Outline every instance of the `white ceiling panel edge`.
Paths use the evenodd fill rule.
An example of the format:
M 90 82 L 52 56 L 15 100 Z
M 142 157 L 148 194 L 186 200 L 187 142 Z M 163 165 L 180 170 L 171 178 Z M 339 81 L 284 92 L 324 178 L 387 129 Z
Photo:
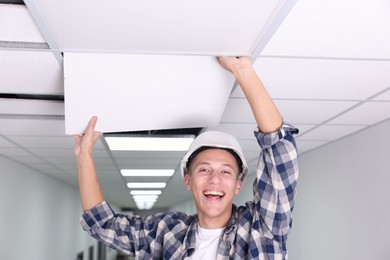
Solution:
M 280 1 L 274 11 L 271 15 L 263 29 L 259 35 L 254 47 L 254 48 L 251 52 L 252 61 L 258 57 L 270 40 L 279 27 L 285 19 L 295 4 L 297 0 L 283 0 L 285 1 Z
M 24 0 L 25 3 L 37 26 L 51 49 L 53 54 L 57 60 L 60 65 L 62 65 L 63 59 L 61 52 L 60 52 L 56 41 L 53 37 L 52 35 L 53 35 L 49 26 L 46 22 L 41 13 L 38 4 L 33 0 Z

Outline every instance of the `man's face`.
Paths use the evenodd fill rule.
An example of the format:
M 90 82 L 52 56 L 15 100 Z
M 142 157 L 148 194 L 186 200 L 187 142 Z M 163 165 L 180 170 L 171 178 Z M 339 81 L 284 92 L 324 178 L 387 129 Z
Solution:
M 239 193 L 241 186 L 241 182 L 237 177 L 239 172 L 237 162 L 233 155 L 222 149 L 217 149 L 211 148 L 199 153 L 193 160 L 190 166 L 189 173 L 184 176 L 187 190 L 191 190 L 196 204 L 198 216 L 200 221 L 203 219 L 207 221 L 221 220 L 227 222 L 231 214 L 232 206 L 232 202 L 234 195 Z M 221 227 L 227 223 L 221 223 Z

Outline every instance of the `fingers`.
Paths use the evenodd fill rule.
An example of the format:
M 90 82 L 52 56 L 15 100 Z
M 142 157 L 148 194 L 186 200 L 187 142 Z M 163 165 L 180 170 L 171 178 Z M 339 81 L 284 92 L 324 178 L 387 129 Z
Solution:
M 90 120 L 87 127 L 86 132 L 85 134 L 92 135 L 93 135 L 94 131 L 97 121 L 97 116 L 93 116 Z

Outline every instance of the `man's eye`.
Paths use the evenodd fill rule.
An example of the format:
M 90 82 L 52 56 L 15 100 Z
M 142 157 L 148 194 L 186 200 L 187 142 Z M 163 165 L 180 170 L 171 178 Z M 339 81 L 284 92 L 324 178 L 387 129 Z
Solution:
M 229 171 L 222 171 L 223 174 L 231 174 L 231 172 Z

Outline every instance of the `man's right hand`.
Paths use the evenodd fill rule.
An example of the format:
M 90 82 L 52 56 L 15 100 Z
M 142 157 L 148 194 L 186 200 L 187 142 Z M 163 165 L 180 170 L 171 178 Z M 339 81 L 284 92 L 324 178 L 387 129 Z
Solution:
M 74 148 L 74 153 L 78 161 L 83 155 L 87 155 L 92 156 L 93 148 L 98 139 L 102 136 L 102 132 L 99 132 L 94 130 L 97 122 L 97 117 L 95 116 L 90 119 L 90 120 L 86 129 L 85 134 L 75 135 L 74 137 L 75 141 Z

